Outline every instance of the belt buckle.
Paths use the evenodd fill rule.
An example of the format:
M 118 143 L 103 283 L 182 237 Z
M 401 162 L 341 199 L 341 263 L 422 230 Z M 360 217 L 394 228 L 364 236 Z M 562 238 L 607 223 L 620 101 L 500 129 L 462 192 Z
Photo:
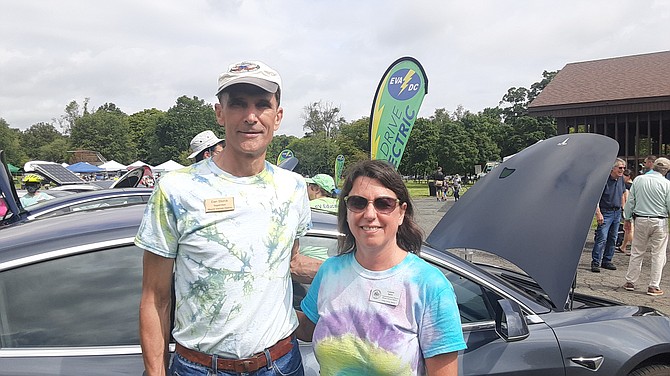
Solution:
M 245 360 L 241 360 L 239 364 L 242 370 L 241 372 L 252 372 L 257 370 L 257 368 L 254 368 L 255 364 L 255 362 L 249 359 L 243 359 Z

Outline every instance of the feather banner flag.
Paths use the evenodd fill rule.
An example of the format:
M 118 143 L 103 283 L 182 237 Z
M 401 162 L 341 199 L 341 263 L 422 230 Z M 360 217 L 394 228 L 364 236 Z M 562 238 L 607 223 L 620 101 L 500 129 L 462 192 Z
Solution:
M 282 164 L 280 163 L 287 159 L 294 156 L 294 152 L 289 149 L 285 149 L 281 151 L 277 158 L 277 165 L 278 165 Z
M 422 66 L 417 60 L 411 57 L 402 57 L 394 62 L 387 70 L 383 76 L 378 86 L 373 103 L 370 120 L 370 135 L 371 159 L 385 159 L 398 168 L 401 159 L 424 97 L 427 93 L 428 79 Z
M 339 182 L 342 176 L 344 165 L 345 157 L 342 155 L 338 155 L 336 158 L 334 170 L 334 176 L 335 186 L 337 187 L 339 186 Z

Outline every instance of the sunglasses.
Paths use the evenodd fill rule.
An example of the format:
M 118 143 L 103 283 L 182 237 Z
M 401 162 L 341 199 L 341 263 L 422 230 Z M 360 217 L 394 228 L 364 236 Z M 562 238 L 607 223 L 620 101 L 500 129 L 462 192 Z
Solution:
M 384 214 L 388 214 L 394 211 L 396 207 L 400 201 L 398 198 L 384 197 L 378 197 L 373 200 L 369 200 L 365 197 L 359 196 L 353 195 L 355 196 L 346 196 L 344 199 L 347 209 L 353 212 L 358 213 L 363 212 L 367 207 L 369 203 L 372 203 L 375 210 L 379 213 Z

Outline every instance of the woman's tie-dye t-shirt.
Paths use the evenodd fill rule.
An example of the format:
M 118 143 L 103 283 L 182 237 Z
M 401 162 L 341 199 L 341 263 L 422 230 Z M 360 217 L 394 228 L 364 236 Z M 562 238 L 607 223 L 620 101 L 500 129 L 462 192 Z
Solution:
M 462 332 L 460 318 L 453 289 L 443 273 L 414 254 L 409 253 L 401 263 L 386 271 L 370 271 L 363 268 L 356 260 L 353 252 L 327 259 L 319 270 L 301 306 L 304 313 L 316 325 L 313 337 L 314 351 L 323 376 L 338 375 L 425 375 L 425 358 L 461 350 L 466 348 Z
M 173 338 L 185 347 L 207 353 L 233 358 L 245 358 L 261 351 L 291 334 L 297 326 L 297 318 L 292 306 L 291 279 L 289 267 L 292 247 L 296 239 L 305 234 L 312 224 L 305 182 L 302 176 L 266 163 L 262 173 L 247 177 L 236 177 L 221 170 L 209 158 L 188 167 L 170 172 L 162 177 L 149 201 L 135 241 L 139 247 L 161 256 L 175 259 L 175 320 Z

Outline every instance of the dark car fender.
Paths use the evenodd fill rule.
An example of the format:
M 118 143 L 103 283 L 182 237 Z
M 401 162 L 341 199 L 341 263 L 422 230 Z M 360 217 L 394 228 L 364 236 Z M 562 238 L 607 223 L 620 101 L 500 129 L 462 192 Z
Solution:
M 639 314 L 646 309 L 638 307 L 622 306 L 600 308 L 589 309 L 589 315 L 584 315 L 582 311 L 566 312 L 560 315 L 551 314 L 544 318 L 553 329 L 560 344 L 566 367 L 566 375 L 580 375 L 584 372 L 592 372 L 578 359 L 602 359 L 602 363 L 597 369 L 596 375 L 627 375 L 641 365 L 649 363 L 651 359 L 660 364 L 670 364 L 670 317 Z M 551 319 L 562 315 L 557 323 Z

